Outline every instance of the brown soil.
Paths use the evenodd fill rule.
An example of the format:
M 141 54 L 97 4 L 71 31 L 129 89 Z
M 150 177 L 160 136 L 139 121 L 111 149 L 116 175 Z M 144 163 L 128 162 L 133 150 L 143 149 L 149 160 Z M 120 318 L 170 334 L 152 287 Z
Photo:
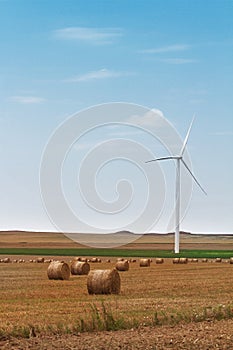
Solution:
M 73 241 L 63 234 L 56 232 L 38 232 L 16 231 L 0 231 L 0 248 L 68 248 L 86 248 L 86 246 Z M 213 250 L 233 250 L 233 235 L 206 235 L 185 233 L 181 233 L 180 238 L 180 249 L 197 249 L 204 250 L 202 249 Z M 121 246 L 119 244 L 119 248 L 132 249 L 145 249 L 154 250 L 158 249 L 165 250 L 173 250 L 174 246 L 174 234 L 148 234 L 144 235 L 139 238 L 135 235 L 131 234 L 132 238 L 132 243 Z M 105 241 L 105 235 L 98 235 L 98 237 L 102 236 L 102 238 L 97 238 L 102 240 Z M 124 243 L 124 235 L 122 239 Z M 90 241 L 95 239 L 93 237 Z
M 3 350 L 13 349 L 11 350 L 25 350 L 29 349 L 40 350 L 60 349 L 69 350 L 73 349 L 84 350 L 158 350 L 173 349 L 196 350 L 224 349 L 233 350 L 233 320 L 221 320 L 221 321 L 194 323 L 182 325 L 178 325 L 174 327 L 162 326 L 164 327 L 144 327 L 134 330 L 134 329 L 122 331 L 108 332 L 84 333 L 76 335 L 49 336 L 39 337 L 32 337 L 29 339 L 12 339 L 0 341 L 0 348 Z

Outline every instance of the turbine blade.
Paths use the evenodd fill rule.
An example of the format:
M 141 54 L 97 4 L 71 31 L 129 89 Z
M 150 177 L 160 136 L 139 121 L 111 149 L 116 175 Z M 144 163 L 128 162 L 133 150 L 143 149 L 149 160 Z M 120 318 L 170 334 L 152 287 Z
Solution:
M 183 145 L 181 149 L 180 156 L 182 157 L 184 153 L 187 143 L 191 129 L 195 118 L 195 115 L 194 115 L 189 127 L 188 131 L 185 138 Z
M 181 159 L 182 162 L 188 171 L 195 181 L 196 183 L 204 193 L 206 196 L 207 194 L 207 193 L 198 181 L 197 179 L 191 171 L 188 166 L 184 161 L 185 160 Z
M 177 159 L 177 157 L 173 157 L 171 156 L 169 157 L 163 157 L 155 159 L 150 160 L 145 162 L 146 163 L 157 161 L 164 160 Z

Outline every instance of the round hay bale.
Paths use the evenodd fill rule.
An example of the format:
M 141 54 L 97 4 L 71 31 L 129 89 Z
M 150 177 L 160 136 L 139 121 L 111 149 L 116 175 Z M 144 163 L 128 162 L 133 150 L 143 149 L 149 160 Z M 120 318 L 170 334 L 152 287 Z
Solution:
M 108 259 L 107 258 L 106 263 L 111 263 L 111 261 L 112 260 Z
M 230 257 L 230 261 L 229 259 L 230 264 L 233 264 L 233 257 Z
M 119 261 L 115 264 L 117 265 L 115 266 L 118 271 L 128 271 L 129 269 L 129 264 L 128 260 L 122 260 L 124 261 Z
M 178 264 L 180 260 L 180 258 L 174 258 L 173 260 L 173 264 Z
M 75 257 L 74 256 L 73 261 L 81 261 L 82 258 L 80 257 Z
M 215 261 L 217 263 L 221 263 L 222 262 L 222 258 L 216 258 Z
M 58 261 L 54 261 L 50 263 L 47 270 L 47 274 L 49 279 L 62 280 L 68 280 L 70 276 L 70 269 L 68 264 L 63 262 Z
M 198 259 L 197 258 L 193 258 L 192 261 L 192 263 L 198 263 Z
M 9 257 L 5 258 L 4 258 L 2 262 L 5 263 L 10 263 L 11 261 Z
M 208 259 L 207 258 L 203 258 L 202 261 L 203 263 L 208 262 Z
M 102 270 L 93 270 L 88 274 L 87 281 L 87 285 L 88 293 L 91 294 L 120 294 L 120 290 L 121 282 L 119 273 L 115 268 L 111 270 L 110 269 Z
M 19 260 L 15 259 L 14 258 L 13 263 L 17 263 L 18 261 Z
M 83 257 L 83 259 L 82 257 L 80 261 L 83 262 L 87 262 L 88 259 Z
M 188 263 L 188 259 L 186 258 L 180 258 L 179 261 L 180 264 L 187 264 Z
M 140 267 L 149 267 L 150 265 L 150 259 L 143 258 L 145 259 L 140 259 Z
M 92 264 L 93 263 L 97 263 L 98 262 L 98 258 L 94 257 L 92 258 L 91 259 Z
M 44 258 L 42 257 L 40 257 L 36 259 L 36 262 L 39 263 L 44 263 Z
M 71 265 L 71 274 L 74 275 L 87 275 L 89 273 L 90 269 L 90 265 L 86 262 L 78 261 L 74 260 Z
M 162 258 L 156 258 L 155 260 L 156 264 L 163 264 L 164 263 L 164 259 Z
M 116 262 L 117 260 L 117 262 L 126 260 L 123 258 L 117 258 Z

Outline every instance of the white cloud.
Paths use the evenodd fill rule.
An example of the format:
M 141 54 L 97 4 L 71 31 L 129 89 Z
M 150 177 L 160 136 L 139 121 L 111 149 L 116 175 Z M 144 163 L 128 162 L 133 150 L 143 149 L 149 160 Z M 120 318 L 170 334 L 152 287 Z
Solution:
M 183 44 L 173 44 L 175 45 L 170 45 L 162 47 L 150 49 L 141 50 L 140 52 L 143 53 L 153 54 L 156 53 L 165 53 L 172 52 L 183 51 L 188 49 L 192 46 L 191 45 Z
M 85 82 L 93 80 L 98 80 L 112 78 L 118 78 L 118 77 L 131 75 L 131 73 L 125 72 L 118 72 L 106 69 L 100 69 L 102 70 L 92 71 L 82 75 L 76 76 L 72 78 L 66 80 L 66 82 Z
M 135 124 L 144 127 L 142 126 L 149 127 L 159 127 L 161 124 L 161 120 L 165 119 L 164 118 L 162 111 L 161 111 L 157 109 L 153 109 L 151 110 L 142 116 L 134 115 L 129 118 L 128 118 L 127 122 Z
M 68 28 L 59 29 L 54 31 L 53 33 L 55 37 L 59 39 L 66 40 L 81 41 L 93 44 L 111 44 L 116 37 L 119 37 L 123 35 L 122 30 L 119 28 L 101 28 L 79 27 L 66 27 Z
M 23 104 L 38 104 L 42 103 L 46 101 L 44 98 L 33 96 L 13 96 L 9 99 L 13 102 Z

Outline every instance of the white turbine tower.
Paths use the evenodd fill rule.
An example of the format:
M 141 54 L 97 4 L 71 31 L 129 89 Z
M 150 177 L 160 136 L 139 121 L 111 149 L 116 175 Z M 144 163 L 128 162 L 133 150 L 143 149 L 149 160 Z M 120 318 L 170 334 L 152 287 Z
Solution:
M 189 128 L 179 155 L 177 156 L 162 157 L 160 158 L 150 160 L 145 163 L 147 163 L 156 161 L 169 160 L 176 160 L 176 186 L 175 201 L 176 205 L 175 220 L 175 250 L 174 248 L 175 253 L 179 253 L 180 239 L 180 200 L 181 180 L 180 167 L 181 163 L 182 161 L 182 163 L 188 171 L 196 183 L 205 194 L 207 195 L 206 191 L 205 191 L 187 165 L 184 160 L 183 157 L 187 143 L 191 129 L 193 124 L 194 118 L 192 120 Z

